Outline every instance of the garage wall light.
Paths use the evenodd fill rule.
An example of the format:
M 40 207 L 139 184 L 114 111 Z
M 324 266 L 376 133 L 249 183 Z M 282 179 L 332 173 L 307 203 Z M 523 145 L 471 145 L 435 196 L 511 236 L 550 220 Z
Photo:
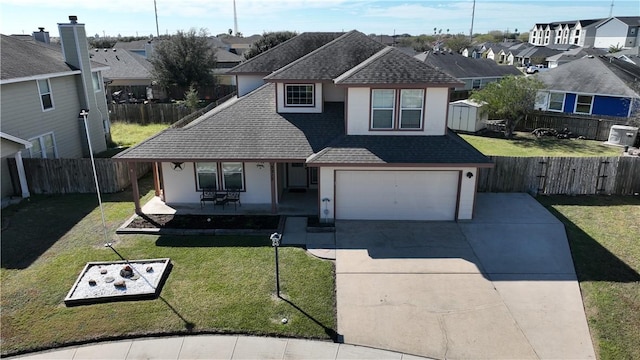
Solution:
M 472 172 L 467 172 L 466 175 L 468 179 L 469 177 L 469 179 L 473 177 L 474 176 Z

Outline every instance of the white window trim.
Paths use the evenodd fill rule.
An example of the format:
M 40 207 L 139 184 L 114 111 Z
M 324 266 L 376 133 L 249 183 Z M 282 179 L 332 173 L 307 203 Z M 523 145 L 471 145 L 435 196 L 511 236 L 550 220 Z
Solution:
M 574 106 L 574 113 L 579 114 L 587 115 L 591 115 L 592 114 L 593 106 L 595 100 L 595 96 L 594 95 L 580 94 L 576 94 L 576 96 Z M 581 96 L 587 96 L 591 97 L 591 101 L 588 113 L 583 112 L 579 112 L 577 111 L 578 103 L 578 98 Z
M 405 130 L 419 130 L 423 128 L 424 109 L 425 101 L 425 93 L 424 89 L 401 89 L 399 92 L 399 106 L 398 119 L 399 117 L 398 124 L 398 129 Z M 406 90 L 420 90 L 421 94 L 421 108 L 406 108 L 407 110 L 420 111 L 419 123 L 419 127 L 403 127 L 402 122 L 402 111 L 406 109 L 402 107 L 402 93 Z
M 244 176 L 245 172 L 244 167 L 244 163 L 242 162 L 226 162 L 218 164 L 221 172 L 220 172 L 222 180 L 221 185 L 222 183 L 222 188 L 226 190 L 230 190 L 231 189 L 227 189 L 225 176 L 224 169 L 223 165 L 226 163 L 240 163 L 241 165 L 241 169 L 240 173 L 241 177 L 241 188 L 236 190 L 243 191 L 245 190 L 245 183 Z
M 210 163 L 215 164 L 215 172 L 202 172 L 205 173 L 213 173 L 215 174 L 216 184 L 216 189 L 214 190 L 217 190 L 219 183 L 219 175 L 218 168 L 219 166 L 217 162 L 213 162 L 203 161 L 201 162 L 195 162 L 194 165 L 194 171 L 196 183 L 196 189 L 199 191 L 203 190 L 203 189 L 200 184 L 199 177 L 200 171 L 199 173 L 197 164 L 200 163 Z
M 44 79 L 37 79 L 36 82 L 38 89 L 39 97 L 42 111 L 44 112 L 53 110 L 55 109 L 55 105 L 53 97 L 53 91 L 49 77 Z M 44 108 L 43 95 L 49 94 L 51 102 L 51 107 L 46 109 Z M 49 93 L 43 93 L 41 89 L 40 88 L 40 81 L 46 81 L 48 85 L 49 89 Z
M 315 107 L 315 98 L 316 94 L 315 91 L 315 84 L 305 84 L 293 83 L 291 84 L 284 84 L 284 95 L 283 93 L 284 99 L 284 106 L 287 107 Z M 287 88 L 291 86 L 296 86 L 311 87 L 311 104 L 288 104 Z
M 101 72 L 97 71 L 96 72 L 92 72 L 92 81 L 93 83 L 93 79 L 94 73 L 97 77 L 98 87 L 96 90 L 94 86 L 94 92 L 97 93 L 102 92 L 102 87 L 103 87 L 102 83 L 103 83 L 102 79 Z
M 45 136 L 51 135 L 53 146 L 54 158 L 58 158 L 57 144 L 56 141 L 55 136 L 53 132 L 48 132 L 27 140 L 31 143 L 36 140 L 39 140 L 40 146 L 41 156 L 36 158 L 48 158 L 44 140 Z M 34 158 L 33 153 L 33 146 L 28 149 L 30 158 Z
M 395 89 L 387 89 L 381 88 L 379 89 L 371 89 L 370 99 L 371 103 L 370 105 L 371 109 L 370 122 L 370 128 L 376 130 L 391 130 L 395 129 L 396 110 L 398 91 Z M 393 90 L 393 97 L 394 99 L 392 107 L 388 108 L 386 107 L 382 107 L 374 108 L 373 101 L 373 93 L 377 90 Z M 373 116 L 375 110 L 392 110 L 391 127 L 374 127 L 374 121 L 373 123 L 374 114 Z
M 547 110 L 551 112 L 563 112 L 565 105 L 566 97 L 566 93 L 554 92 L 550 92 L 549 95 L 547 104 Z M 553 109 L 550 108 L 551 102 L 551 98 L 552 94 L 559 94 L 563 95 L 562 104 L 560 109 L 559 110 Z

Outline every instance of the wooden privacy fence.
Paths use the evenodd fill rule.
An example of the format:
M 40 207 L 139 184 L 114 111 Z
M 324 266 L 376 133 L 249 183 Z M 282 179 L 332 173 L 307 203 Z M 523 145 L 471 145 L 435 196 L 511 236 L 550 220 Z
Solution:
M 94 193 L 96 192 L 94 177 L 90 159 L 86 158 L 74 159 L 37 159 L 23 158 L 28 186 L 31 193 L 38 194 Z M 101 193 L 113 193 L 121 191 L 130 185 L 129 173 L 127 163 L 106 159 L 95 159 L 96 171 Z M 139 178 L 151 170 L 151 163 L 134 163 Z
M 157 123 L 166 124 L 171 124 L 193 112 L 187 106 L 169 103 L 153 103 L 151 104 L 109 104 L 110 122 L 116 122 L 135 123 L 144 125 Z
M 628 195 L 640 193 L 640 157 L 491 157 L 495 163 L 495 167 L 490 169 L 479 169 L 478 191 L 485 192 L 525 192 L 550 195 L 560 194 L 571 195 L 590 195 L 597 194 Z
M 604 141 L 608 140 L 610 128 L 614 125 L 624 125 L 627 119 L 621 119 L 599 118 L 587 116 L 578 116 L 563 114 L 558 115 L 542 112 L 536 112 L 529 115 L 517 124 L 516 130 L 521 131 L 531 131 L 540 128 L 552 128 L 557 130 L 568 129 L 577 136 L 583 136 L 588 139 Z

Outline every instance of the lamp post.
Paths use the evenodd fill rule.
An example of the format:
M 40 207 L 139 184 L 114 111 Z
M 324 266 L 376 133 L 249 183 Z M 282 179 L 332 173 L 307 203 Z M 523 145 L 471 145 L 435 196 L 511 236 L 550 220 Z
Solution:
M 270 239 L 272 242 L 272 246 L 274 247 L 275 253 L 275 263 L 276 283 L 276 293 L 278 298 L 280 298 L 280 293 L 279 272 L 278 250 L 278 249 L 282 235 L 276 232 L 270 235 Z

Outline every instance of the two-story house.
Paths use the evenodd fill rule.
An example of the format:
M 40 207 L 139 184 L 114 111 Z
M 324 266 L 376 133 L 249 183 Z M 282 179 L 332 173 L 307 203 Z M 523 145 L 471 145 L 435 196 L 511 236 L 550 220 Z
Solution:
M 463 85 L 459 80 L 357 31 L 342 34 L 328 33 L 303 33 L 235 67 L 240 97 L 224 104 L 183 128 L 169 129 L 117 155 L 117 159 L 127 162 L 156 162 L 161 177 L 163 201 L 168 204 L 198 204 L 203 189 L 241 189 L 242 204 L 264 204 L 276 212 L 284 200 L 283 194 L 293 190 L 316 193 L 317 213 L 322 219 L 370 219 L 451 220 L 472 219 L 479 168 L 493 166 L 491 161 L 446 127 L 450 89 Z M 141 212 L 138 196 L 134 194 L 137 212 Z
M 2 93 L 0 110 L 2 139 L 2 199 L 14 196 L 27 197 L 29 193 L 21 161 L 23 157 L 52 158 L 74 158 L 87 156 L 89 148 L 83 120 L 80 114 L 82 109 L 90 110 L 87 121 L 93 150 L 97 153 L 106 149 L 109 129 L 109 120 L 101 71 L 108 69 L 105 65 L 90 61 L 84 26 L 78 23 L 75 17 L 70 17 L 71 22 L 58 25 L 63 50 L 38 42 L 28 42 L 9 36 L 1 35 L 1 63 L 0 92 Z M 7 160 L 10 156 L 16 159 L 16 168 L 10 168 Z

